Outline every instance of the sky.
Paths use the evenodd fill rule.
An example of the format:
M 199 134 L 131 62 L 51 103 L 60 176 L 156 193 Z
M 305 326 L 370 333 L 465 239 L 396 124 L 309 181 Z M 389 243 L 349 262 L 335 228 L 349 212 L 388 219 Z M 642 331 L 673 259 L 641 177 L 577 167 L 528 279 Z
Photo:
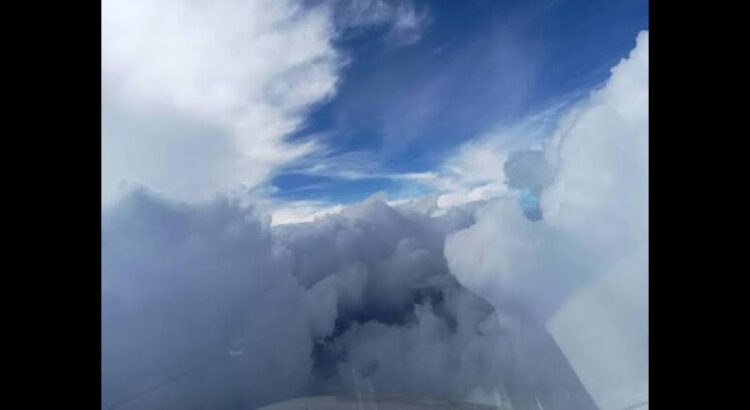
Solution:
M 102 409 L 220 408 L 246 409 L 296 397 L 345 393 L 395 395 L 482 403 L 519 410 L 549 408 L 577 410 L 631 408 L 648 403 L 648 253 L 649 37 L 646 1 L 559 1 L 215 0 L 103 0 L 102 9 Z
M 499 195 L 506 189 L 502 167 L 481 161 L 501 162 L 512 152 L 534 147 L 549 137 L 564 109 L 606 82 L 610 69 L 633 48 L 636 33 L 648 28 L 648 6 L 646 1 L 399 1 L 375 0 L 329 1 L 163 2 L 104 0 L 102 19 L 102 202 L 105 207 L 134 185 L 142 185 L 182 201 L 203 201 L 218 194 L 240 196 L 264 207 L 277 223 L 309 220 L 312 215 L 334 211 L 379 193 L 392 201 L 431 195 L 441 196 L 440 205 Z

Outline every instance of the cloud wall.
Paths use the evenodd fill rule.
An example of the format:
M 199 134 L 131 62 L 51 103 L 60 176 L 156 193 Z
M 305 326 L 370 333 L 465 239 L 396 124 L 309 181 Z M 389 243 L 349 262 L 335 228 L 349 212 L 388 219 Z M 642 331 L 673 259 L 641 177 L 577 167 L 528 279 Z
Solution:
M 545 150 L 546 161 L 556 170 L 552 184 L 540 190 L 543 219 L 535 221 L 522 217 L 522 206 L 512 198 L 501 199 L 481 210 L 474 225 L 451 235 L 446 240 L 445 255 L 451 271 L 463 285 L 477 292 L 498 308 L 508 303 L 517 303 L 548 326 L 599 405 L 610 409 L 614 402 L 630 404 L 634 396 L 647 401 L 648 371 L 648 106 L 648 32 L 640 32 L 634 51 L 614 68 L 606 85 L 578 104 L 564 117 Z M 583 341 L 582 334 L 588 334 L 592 337 Z M 611 398 L 619 394 L 627 397 Z

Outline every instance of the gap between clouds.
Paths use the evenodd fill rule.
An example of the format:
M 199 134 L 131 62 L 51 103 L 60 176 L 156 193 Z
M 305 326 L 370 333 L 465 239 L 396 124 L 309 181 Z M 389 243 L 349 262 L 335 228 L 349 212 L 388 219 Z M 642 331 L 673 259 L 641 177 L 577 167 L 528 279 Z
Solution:
M 333 41 L 344 32 L 363 26 L 386 26 L 398 44 L 417 41 L 427 12 L 415 7 L 411 2 L 359 1 L 347 3 L 326 2 L 314 4 L 294 0 L 216 1 L 187 1 L 104 0 L 102 4 L 102 203 L 111 205 L 119 195 L 121 182 L 140 184 L 180 200 L 199 201 L 209 199 L 218 192 L 239 192 L 259 186 L 280 165 L 323 148 L 318 142 L 288 143 L 284 138 L 300 126 L 311 108 L 327 100 L 335 93 L 340 72 L 346 63 L 346 57 L 334 47 Z M 351 19 L 346 17 L 369 10 L 378 11 L 369 18 Z

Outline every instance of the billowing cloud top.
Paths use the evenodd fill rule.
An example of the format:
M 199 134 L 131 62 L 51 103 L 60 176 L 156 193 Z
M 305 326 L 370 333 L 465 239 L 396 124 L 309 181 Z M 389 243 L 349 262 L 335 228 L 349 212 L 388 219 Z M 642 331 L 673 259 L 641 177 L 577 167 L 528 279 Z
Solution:
M 491 305 L 459 286 L 448 271 L 442 252 L 444 236 L 473 222 L 470 213 L 456 210 L 439 218 L 392 208 L 377 198 L 311 224 L 287 225 L 274 228 L 233 202 L 223 200 L 199 207 L 168 203 L 142 191 L 134 191 L 103 216 L 103 380 L 103 405 L 126 408 L 183 407 L 189 402 L 215 408 L 239 403 L 251 407 L 280 399 L 321 392 L 353 391 L 357 382 L 381 392 L 463 398 L 479 385 L 490 391 L 500 383 L 503 344 Z

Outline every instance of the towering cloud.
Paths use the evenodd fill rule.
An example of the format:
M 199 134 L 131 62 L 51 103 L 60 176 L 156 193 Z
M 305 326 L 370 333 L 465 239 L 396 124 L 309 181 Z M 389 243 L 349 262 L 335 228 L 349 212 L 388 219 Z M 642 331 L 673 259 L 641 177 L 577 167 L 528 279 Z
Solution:
M 499 201 L 481 210 L 474 226 L 451 235 L 446 242 L 445 254 L 452 272 L 462 284 L 484 296 L 497 307 L 509 302 L 518 303 L 549 327 L 601 408 L 632 404 L 631 399 L 647 400 L 648 308 L 648 33 L 643 31 L 637 38 L 637 46 L 628 57 L 612 69 L 612 76 L 603 88 L 594 92 L 563 119 L 545 152 L 546 160 L 557 169 L 551 186 L 541 189 L 542 220 L 532 221 L 521 216 L 521 206 L 510 199 Z

